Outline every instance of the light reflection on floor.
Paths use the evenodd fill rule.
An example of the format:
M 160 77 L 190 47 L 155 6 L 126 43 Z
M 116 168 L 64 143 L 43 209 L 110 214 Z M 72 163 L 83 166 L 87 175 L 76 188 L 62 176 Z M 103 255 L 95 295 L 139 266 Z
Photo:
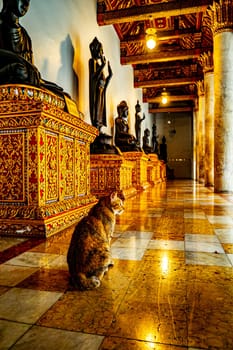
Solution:
M 112 246 L 112 253 L 115 264 L 105 277 L 101 286 L 97 290 L 82 292 L 73 290 L 69 285 L 66 255 L 73 227 L 44 241 L 30 242 L 24 239 L 0 238 L 0 349 L 25 350 L 68 350 L 72 349 L 109 350 L 117 349 L 128 350 L 180 350 L 184 349 L 195 350 L 205 349 L 218 350 L 233 350 L 233 202 L 231 197 L 225 194 L 221 196 L 197 183 L 188 180 L 164 183 L 140 193 L 126 201 L 126 210 L 117 220 Z

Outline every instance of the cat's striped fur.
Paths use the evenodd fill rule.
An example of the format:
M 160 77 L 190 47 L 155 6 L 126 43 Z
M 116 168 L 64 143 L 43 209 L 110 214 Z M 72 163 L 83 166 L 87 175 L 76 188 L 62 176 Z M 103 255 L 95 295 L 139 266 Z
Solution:
M 124 207 L 123 200 L 117 196 L 117 192 L 113 192 L 111 195 L 100 198 L 96 205 L 90 210 L 89 214 L 82 219 L 77 225 L 73 233 L 68 251 L 67 258 L 71 282 L 74 287 L 83 290 L 96 288 L 100 286 L 102 278 L 110 266 L 113 265 L 111 257 L 110 245 L 111 237 L 114 231 L 115 225 L 115 215 L 123 213 Z

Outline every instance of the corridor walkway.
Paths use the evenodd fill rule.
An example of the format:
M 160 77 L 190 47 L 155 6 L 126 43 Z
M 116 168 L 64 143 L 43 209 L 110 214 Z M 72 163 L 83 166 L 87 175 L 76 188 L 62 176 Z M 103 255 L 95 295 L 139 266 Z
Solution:
M 149 189 L 126 201 L 125 213 L 118 217 L 112 247 L 112 253 L 115 265 L 104 278 L 103 282 L 99 289 L 82 292 L 73 290 L 69 285 L 66 255 L 72 232 L 71 228 L 46 240 L 32 239 L 0 238 L 0 349 L 25 350 L 114 350 L 177 350 L 190 349 L 233 350 L 233 201 L 230 195 L 221 196 L 195 182 L 182 180 L 165 183 Z

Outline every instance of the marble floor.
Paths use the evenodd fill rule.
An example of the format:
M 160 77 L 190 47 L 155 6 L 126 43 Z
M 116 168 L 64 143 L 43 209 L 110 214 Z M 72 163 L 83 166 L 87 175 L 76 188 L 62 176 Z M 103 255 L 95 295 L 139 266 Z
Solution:
M 177 180 L 160 184 L 126 200 L 125 211 L 117 220 L 112 246 L 112 253 L 115 265 L 105 276 L 102 284 L 98 289 L 84 292 L 73 290 L 69 283 L 66 256 L 73 228 L 68 229 L 48 239 L 0 238 L 0 350 L 69 350 L 73 349 L 104 350 L 181 350 L 185 349 L 194 350 L 208 349 L 215 350 L 233 350 L 233 197 L 226 195 L 221 196 L 193 181 Z

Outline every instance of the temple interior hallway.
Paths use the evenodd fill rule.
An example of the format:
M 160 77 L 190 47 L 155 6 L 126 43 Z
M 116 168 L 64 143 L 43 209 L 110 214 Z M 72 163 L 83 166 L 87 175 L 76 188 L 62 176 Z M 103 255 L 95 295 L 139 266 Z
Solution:
M 161 184 L 127 200 L 125 213 L 118 217 L 112 247 L 112 252 L 115 264 L 105 277 L 99 289 L 83 292 L 75 291 L 69 286 L 66 256 L 72 231 L 71 228 L 46 240 L 6 238 L 0 238 L 1 255 L 0 276 L 0 349 L 25 350 L 68 350 L 72 349 L 105 350 L 121 349 L 126 350 L 175 350 L 190 349 L 233 350 L 233 201 L 230 195 L 221 196 L 197 183 L 190 181 L 175 181 Z

